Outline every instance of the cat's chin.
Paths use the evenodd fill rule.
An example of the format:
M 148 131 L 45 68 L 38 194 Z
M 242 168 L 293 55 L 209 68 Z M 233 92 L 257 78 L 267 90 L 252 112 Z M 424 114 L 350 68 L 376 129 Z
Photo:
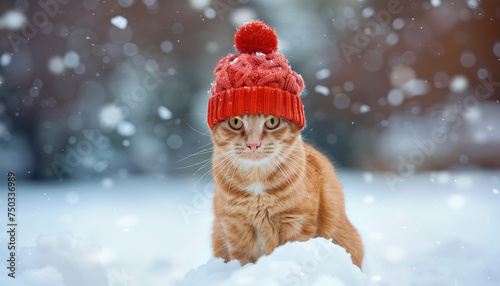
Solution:
M 259 152 L 251 153 L 249 152 L 243 156 L 243 159 L 248 161 L 257 162 L 267 159 L 265 155 L 264 155 Z
M 245 169 L 252 168 L 250 167 L 255 167 L 267 164 L 269 163 L 269 159 L 267 157 L 260 155 L 251 154 L 251 155 L 245 157 L 240 159 L 242 164 L 242 167 Z

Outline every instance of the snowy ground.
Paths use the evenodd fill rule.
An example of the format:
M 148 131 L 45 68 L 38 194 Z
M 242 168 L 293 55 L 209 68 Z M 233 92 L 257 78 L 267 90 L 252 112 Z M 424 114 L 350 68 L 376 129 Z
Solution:
M 186 273 L 210 261 L 211 197 L 201 191 L 208 182 L 195 183 L 195 178 L 145 178 L 107 179 L 97 182 L 36 185 L 20 182 L 18 186 L 18 242 L 20 263 L 16 280 L 7 277 L 5 267 L 0 278 L 0 285 L 98 286 L 103 285 L 178 285 Z M 348 216 L 361 233 L 365 247 L 364 271 L 370 285 L 500 285 L 500 193 L 500 172 L 445 172 L 416 175 L 397 185 L 394 191 L 390 190 L 383 175 L 362 173 L 340 170 L 339 176 L 345 187 Z M 7 257 L 6 232 L 0 231 L 0 255 L 2 261 Z M 4 191 L 0 204 L 2 212 L 6 213 L 6 196 Z M 241 270 L 237 265 L 233 265 L 233 271 Z

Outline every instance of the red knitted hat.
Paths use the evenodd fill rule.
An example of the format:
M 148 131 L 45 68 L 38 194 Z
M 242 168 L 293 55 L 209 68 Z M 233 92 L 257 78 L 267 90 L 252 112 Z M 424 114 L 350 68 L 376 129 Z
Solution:
M 215 80 L 211 89 L 212 95 L 209 99 L 207 121 L 211 130 L 218 123 L 231 117 L 249 114 L 257 114 L 272 115 L 286 119 L 295 124 L 301 129 L 305 126 L 305 120 L 302 102 L 299 96 L 304 88 L 304 82 L 300 75 L 293 71 L 285 57 L 278 52 L 278 39 L 275 31 L 261 21 L 252 21 L 241 26 L 236 33 L 234 39 L 236 49 L 241 53 L 237 54 L 230 54 L 219 61 L 214 71 Z

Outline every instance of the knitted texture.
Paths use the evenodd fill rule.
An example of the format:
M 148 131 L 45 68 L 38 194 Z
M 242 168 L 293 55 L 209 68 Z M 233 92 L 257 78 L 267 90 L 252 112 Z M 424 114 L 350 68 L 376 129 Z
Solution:
M 272 53 L 268 54 L 247 54 L 231 55 L 221 60 L 214 71 L 215 81 L 211 89 L 212 95 L 222 91 L 241 87 L 266 86 L 274 88 L 278 88 L 289 92 L 295 95 L 299 95 L 304 88 L 304 83 L 301 77 L 289 67 L 289 63 L 283 55 L 278 53 Z
M 300 75 L 292 71 L 287 60 L 282 54 L 275 52 L 277 48 L 277 37 L 273 30 L 263 23 L 255 21 L 243 25 L 236 34 L 235 39 L 236 45 L 241 54 L 230 54 L 219 61 L 214 71 L 215 79 L 211 89 L 212 96 L 209 100 L 207 121 L 211 130 L 217 123 L 231 117 L 247 114 L 257 114 L 272 115 L 286 119 L 296 124 L 302 129 L 305 125 L 305 121 L 302 103 L 299 97 L 304 88 L 304 82 Z

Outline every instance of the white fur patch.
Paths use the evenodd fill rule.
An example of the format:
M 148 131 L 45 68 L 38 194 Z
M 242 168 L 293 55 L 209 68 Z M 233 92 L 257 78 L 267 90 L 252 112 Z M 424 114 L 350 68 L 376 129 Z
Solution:
M 263 184 L 259 183 L 255 183 L 253 184 L 252 184 L 247 187 L 247 191 L 248 191 L 256 195 L 263 195 L 264 193 L 264 188 Z
M 242 169 L 243 170 L 249 170 L 250 168 L 261 167 L 266 167 L 269 163 L 269 159 L 267 158 L 263 158 L 257 161 L 242 159 L 241 162 L 240 166 Z

